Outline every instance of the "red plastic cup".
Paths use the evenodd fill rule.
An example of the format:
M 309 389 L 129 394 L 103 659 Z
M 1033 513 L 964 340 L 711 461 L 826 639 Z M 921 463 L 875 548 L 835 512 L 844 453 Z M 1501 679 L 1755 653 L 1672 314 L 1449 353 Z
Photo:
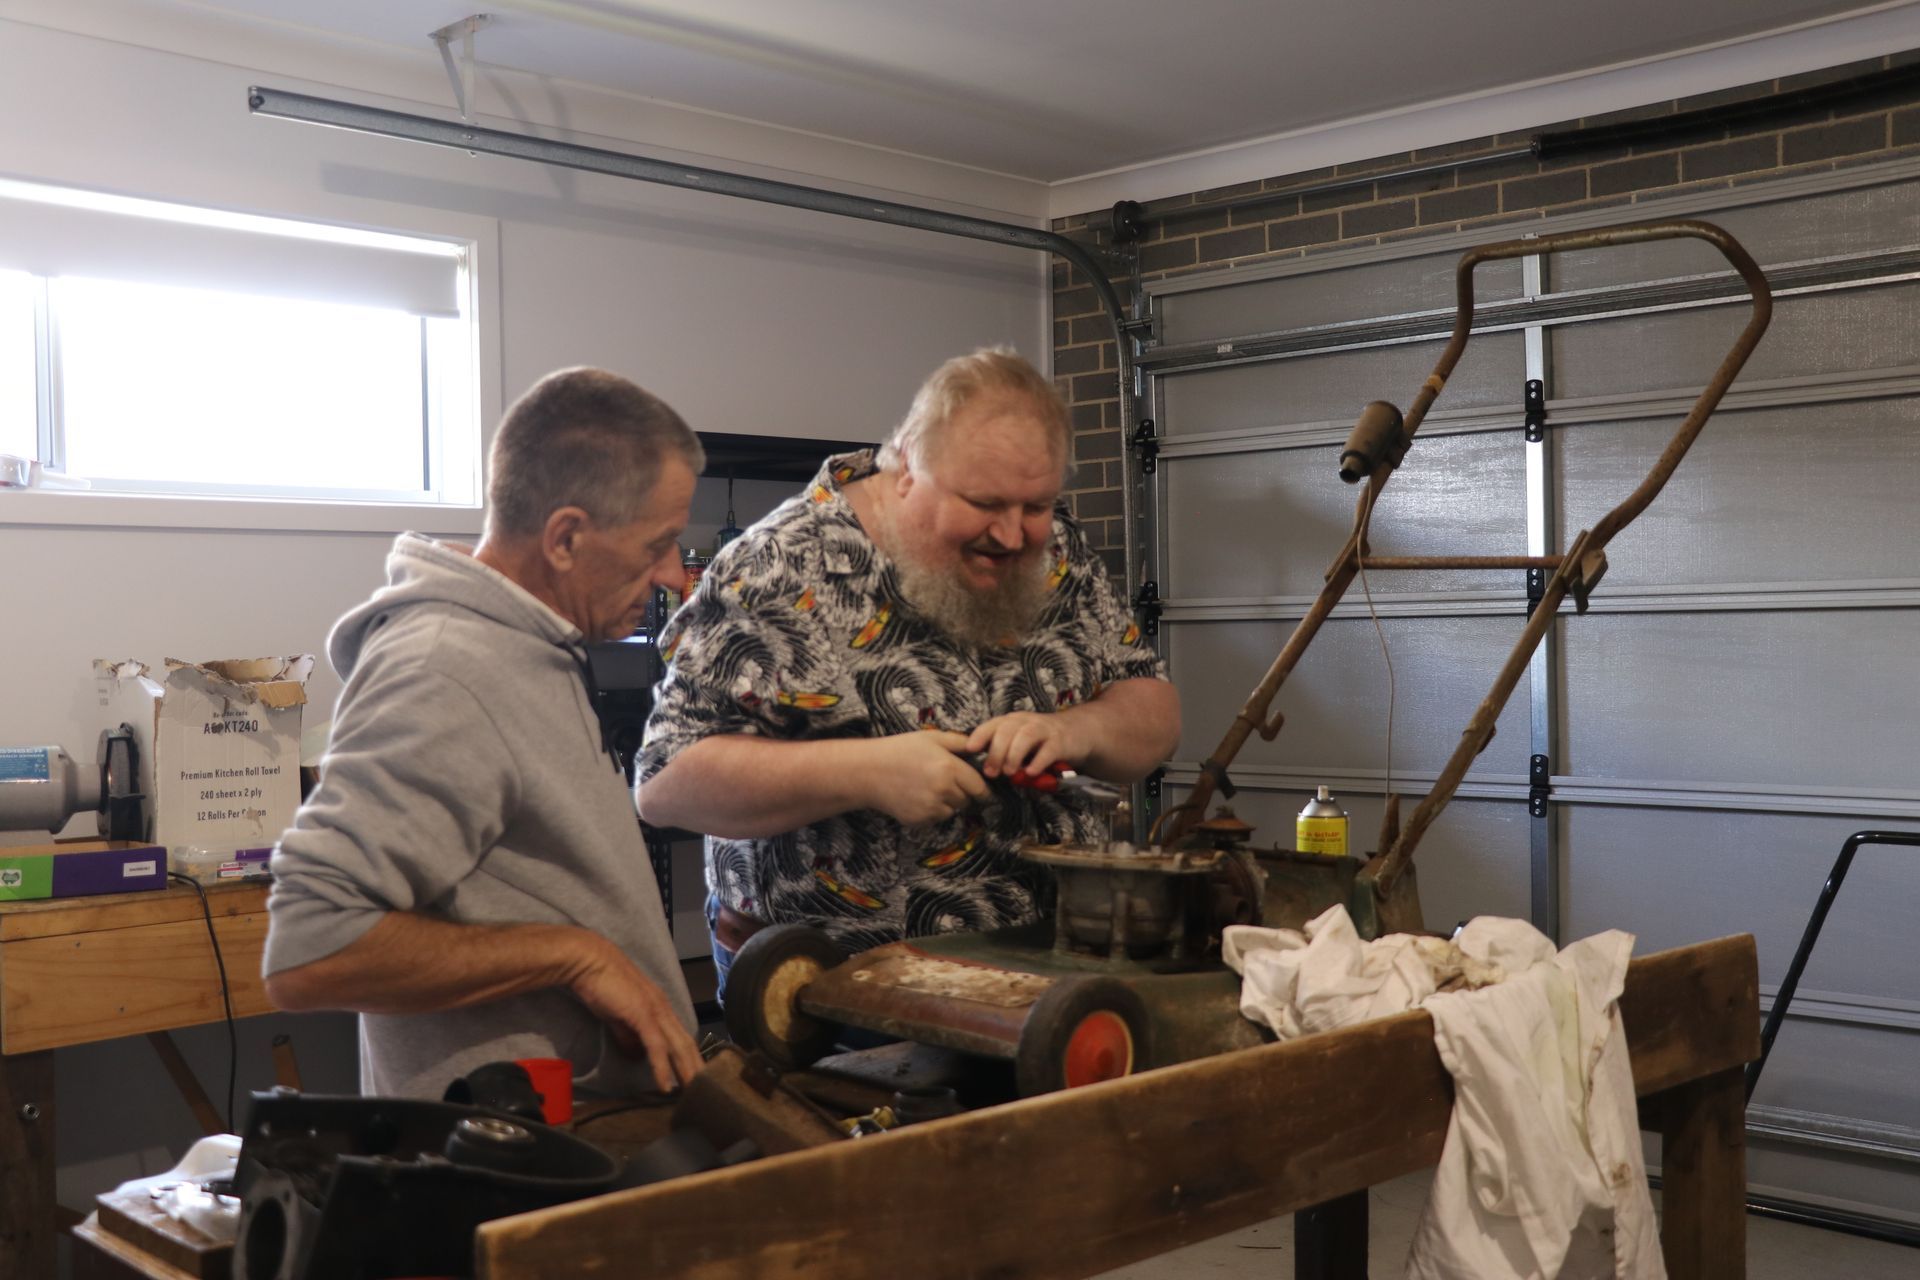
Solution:
M 573 1066 L 570 1060 L 559 1058 L 516 1059 L 517 1064 L 527 1071 L 534 1089 L 541 1097 L 542 1116 L 546 1124 L 557 1126 L 569 1123 L 572 1115 L 572 1088 Z

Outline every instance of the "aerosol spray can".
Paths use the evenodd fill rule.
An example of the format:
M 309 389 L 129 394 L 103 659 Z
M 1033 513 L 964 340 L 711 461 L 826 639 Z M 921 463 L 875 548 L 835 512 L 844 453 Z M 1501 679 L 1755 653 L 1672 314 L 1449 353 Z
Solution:
M 1346 856 L 1349 851 L 1349 816 L 1334 798 L 1327 785 L 1319 785 L 1316 796 L 1299 812 L 1296 827 L 1296 846 L 1299 853 L 1335 857 Z
M 688 546 L 683 555 L 683 569 L 686 581 L 684 590 L 681 594 L 682 601 L 693 598 L 711 558 L 703 555 L 693 548 Z

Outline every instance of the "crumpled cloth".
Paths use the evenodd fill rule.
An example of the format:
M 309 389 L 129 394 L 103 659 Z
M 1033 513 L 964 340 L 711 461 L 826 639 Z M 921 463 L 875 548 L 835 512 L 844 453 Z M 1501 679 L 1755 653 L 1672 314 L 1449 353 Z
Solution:
M 1285 1039 L 1424 1007 L 1434 1019 L 1436 1049 L 1456 1085 L 1456 1101 L 1426 1209 L 1415 1234 L 1406 1274 L 1413 1280 L 1592 1280 L 1607 1277 L 1664 1280 L 1665 1274 L 1641 1151 L 1631 1069 L 1617 1005 L 1634 942 L 1632 935 L 1611 930 L 1555 951 L 1551 941 L 1523 921 L 1494 917 L 1473 919 L 1452 941 L 1403 934 L 1362 943 L 1344 907 L 1335 906 L 1298 931 L 1235 926 L 1224 931 L 1223 957 L 1243 978 L 1241 1012 Z
M 243 1140 L 235 1134 L 208 1135 L 196 1141 L 179 1164 L 164 1173 L 124 1182 L 115 1189 L 116 1194 L 146 1190 L 159 1210 L 199 1231 L 215 1243 L 232 1244 L 236 1239 L 241 1201 L 235 1196 L 207 1194 L 199 1185 L 204 1181 L 233 1178 Z

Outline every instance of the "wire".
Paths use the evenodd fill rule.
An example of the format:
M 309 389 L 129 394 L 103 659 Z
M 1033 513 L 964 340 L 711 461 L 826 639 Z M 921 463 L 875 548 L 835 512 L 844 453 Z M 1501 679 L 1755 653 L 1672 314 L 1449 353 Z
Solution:
M 229 1132 L 235 1132 L 234 1117 L 237 1076 L 237 1033 L 231 998 L 231 989 L 208 898 L 204 888 L 197 880 L 184 874 L 169 871 L 166 878 L 190 886 L 198 896 L 212 946 L 220 983 L 229 1048 L 229 1067 L 226 1097 L 226 1124 Z
M 1393 792 L 1393 740 L 1396 685 L 1389 645 L 1371 593 L 1365 566 L 1365 548 L 1376 491 L 1370 480 L 1364 493 L 1356 524 L 1355 558 L 1366 604 L 1378 637 L 1386 668 L 1389 687 L 1389 696 L 1386 731 L 1384 794 L 1390 798 Z

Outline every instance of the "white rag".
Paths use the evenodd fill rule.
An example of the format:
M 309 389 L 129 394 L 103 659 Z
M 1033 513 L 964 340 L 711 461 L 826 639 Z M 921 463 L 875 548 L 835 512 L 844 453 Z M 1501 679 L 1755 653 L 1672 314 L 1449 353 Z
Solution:
M 1400 934 L 1362 943 L 1344 907 L 1335 906 L 1298 931 L 1231 926 L 1224 937 L 1223 958 L 1243 976 L 1241 1012 L 1286 1040 L 1424 1006 L 1434 1019 L 1436 1049 L 1455 1083 L 1456 1101 L 1429 1200 L 1415 1236 L 1406 1274 L 1415 1280 L 1591 1280 L 1606 1277 L 1665 1280 L 1642 1156 L 1630 1063 L 1617 1006 L 1633 944 L 1632 935 L 1612 930 L 1571 945 L 1556 955 L 1551 941 L 1522 920 L 1476 917 L 1451 941 Z

